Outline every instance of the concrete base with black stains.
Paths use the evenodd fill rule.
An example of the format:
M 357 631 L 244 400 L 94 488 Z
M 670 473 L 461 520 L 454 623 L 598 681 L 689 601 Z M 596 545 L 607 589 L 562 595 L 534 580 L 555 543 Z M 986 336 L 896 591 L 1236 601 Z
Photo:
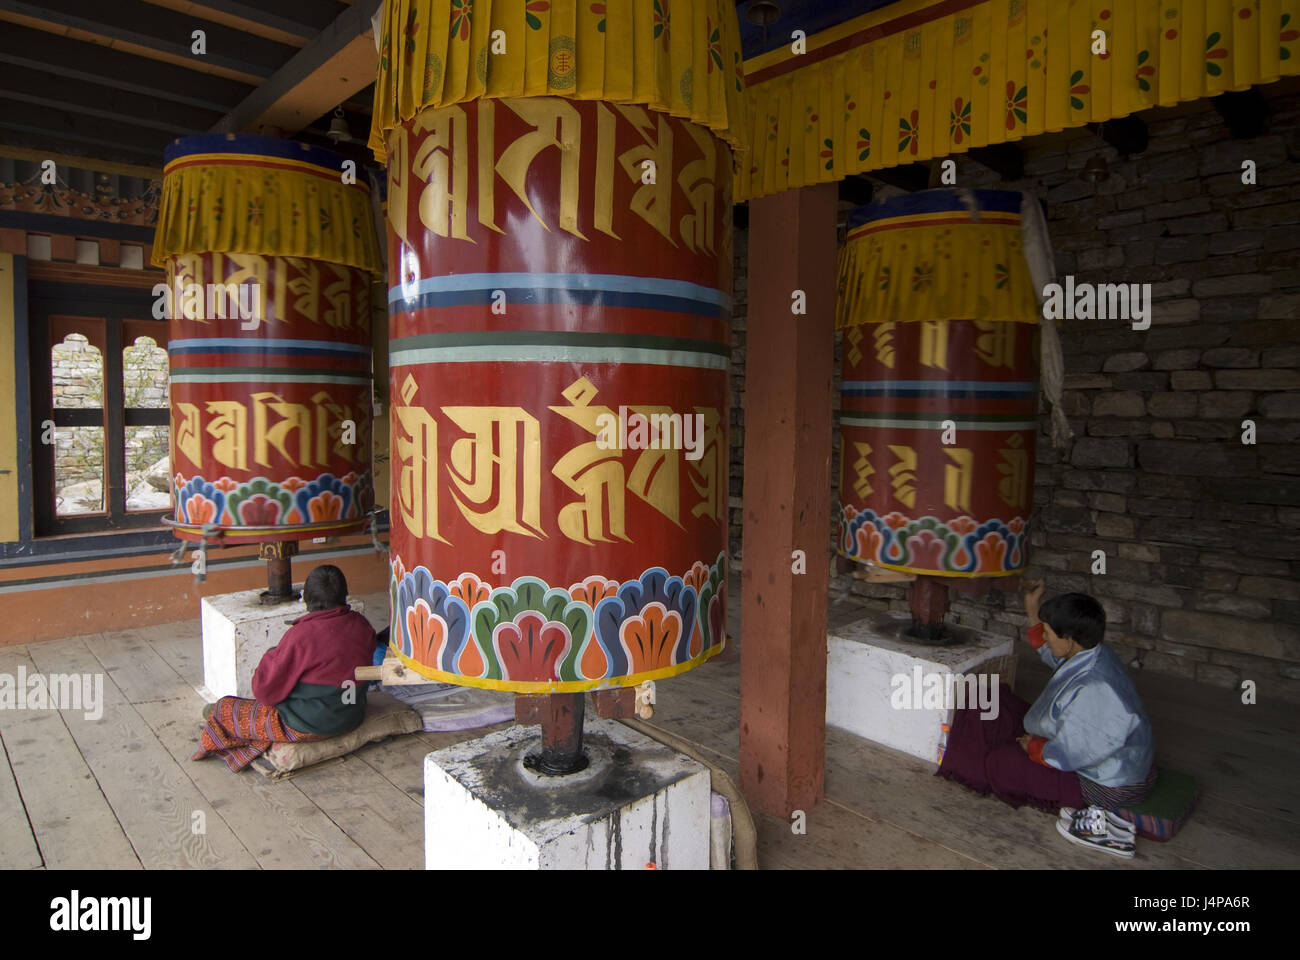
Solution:
M 918 667 L 924 676 L 979 674 L 990 663 L 1013 653 L 1013 640 L 967 628 L 949 626 L 961 642 L 950 646 L 928 646 L 901 638 L 901 631 L 912 622 L 907 614 L 873 614 L 828 632 L 827 724 L 933 763 L 939 763 L 944 724 L 951 722 L 952 708 L 925 709 L 922 702 L 913 702 L 905 709 L 894 708 L 895 677 L 905 677 L 910 685 Z M 989 677 L 990 693 L 995 696 L 999 681 Z
M 202 598 L 200 603 L 203 646 L 204 685 L 214 700 L 225 695 L 253 699 L 252 677 L 263 655 L 280 642 L 293 620 L 306 615 L 307 609 L 300 599 L 268 605 L 261 602 L 262 588 Z M 353 610 L 365 614 L 365 603 L 353 597 L 348 604 Z M 294 590 L 301 594 L 302 584 L 296 584 Z
M 587 719 L 583 747 L 589 762 L 585 770 L 563 777 L 543 777 L 524 766 L 524 757 L 541 748 L 539 727 L 518 725 L 425 756 L 425 841 L 427 869 L 708 869 L 710 864 L 710 772 L 705 766 L 615 721 Z

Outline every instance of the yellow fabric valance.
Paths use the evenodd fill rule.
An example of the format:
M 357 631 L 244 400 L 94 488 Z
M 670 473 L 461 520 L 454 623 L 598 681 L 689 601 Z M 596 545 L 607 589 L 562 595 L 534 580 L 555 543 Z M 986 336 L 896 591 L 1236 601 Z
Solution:
M 861 173 L 1124 116 L 1143 109 L 1198 99 L 1300 73 L 1300 0 L 904 0 L 809 38 L 807 52 L 795 55 L 789 45 L 746 62 L 746 121 L 751 152 L 739 165 L 735 187 L 737 201 Z M 1105 34 L 1105 54 L 1093 52 L 1095 30 Z
M 1039 319 L 1034 281 L 1026 257 L 1019 192 L 970 191 L 967 199 L 980 210 L 972 213 L 958 190 L 933 190 L 908 195 L 857 210 L 850 218 L 847 240 L 839 255 L 836 328 L 847 328 L 865 324 L 961 320 L 1036 323 Z
M 705 125 L 737 148 L 742 148 L 742 66 L 735 3 L 726 0 L 386 0 L 381 15 L 381 48 L 369 145 L 381 161 L 386 157 L 386 132 L 429 107 L 440 107 L 482 98 L 553 96 L 641 105 Z
M 257 153 L 217 152 L 187 152 L 168 160 L 165 167 L 151 262 L 162 267 L 169 256 L 208 252 L 236 253 L 309 258 L 360 268 L 377 275 L 383 272 L 368 188 L 360 183 L 345 184 L 340 167 L 292 158 L 296 145 L 274 140 L 282 156 Z

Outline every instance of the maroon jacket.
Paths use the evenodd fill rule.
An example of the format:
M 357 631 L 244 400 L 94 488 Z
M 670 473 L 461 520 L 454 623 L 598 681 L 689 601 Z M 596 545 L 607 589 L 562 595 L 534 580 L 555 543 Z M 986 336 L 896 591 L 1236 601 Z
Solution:
M 252 679 L 252 690 L 257 701 L 274 707 L 284 702 L 299 683 L 341 688 L 346 680 L 355 682 L 355 667 L 371 665 L 377 640 L 375 633 L 366 617 L 346 607 L 309 613 L 295 620 L 278 645 L 262 656 Z

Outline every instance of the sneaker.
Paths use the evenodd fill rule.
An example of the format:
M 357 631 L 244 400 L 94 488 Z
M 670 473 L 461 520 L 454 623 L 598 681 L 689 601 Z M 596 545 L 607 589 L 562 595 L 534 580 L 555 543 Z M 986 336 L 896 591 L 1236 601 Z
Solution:
M 1105 810 L 1107 820 L 1113 832 L 1120 834 L 1135 835 L 1134 825 L 1117 814 L 1109 810 Z M 1087 808 L 1080 809 L 1064 807 L 1059 810 L 1059 820 L 1068 827 L 1072 824 L 1076 817 L 1085 812 Z
M 1133 858 L 1135 854 L 1135 841 L 1132 833 L 1122 833 L 1112 828 L 1105 810 L 1099 807 L 1090 807 L 1077 811 L 1069 825 L 1059 819 L 1056 825 L 1058 832 L 1070 842 L 1124 858 Z

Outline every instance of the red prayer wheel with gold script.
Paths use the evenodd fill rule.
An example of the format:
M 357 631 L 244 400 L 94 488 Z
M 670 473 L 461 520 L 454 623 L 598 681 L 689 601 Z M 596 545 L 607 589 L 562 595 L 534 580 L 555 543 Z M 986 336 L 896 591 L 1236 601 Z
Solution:
M 936 190 L 917 193 L 861 208 L 851 216 L 847 241 L 841 256 L 837 323 L 844 331 L 840 421 L 841 463 L 838 552 L 851 560 L 912 573 L 948 577 L 1008 576 L 1020 572 L 1026 561 L 1037 431 L 1037 307 L 1021 229 L 1022 194 L 1016 192 Z
M 294 541 L 355 531 L 367 523 L 373 500 L 371 468 L 372 379 L 370 341 L 371 273 L 380 270 L 367 187 L 346 176 L 343 158 L 319 148 L 263 137 L 202 136 L 178 140 L 168 148 L 155 261 L 167 266 L 167 291 L 160 293 L 170 319 L 171 458 L 175 507 L 172 529 L 182 539 L 218 538 L 225 543 Z
M 730 247 L 730 150 L 706 128 L 638 108 L 556 98 L 532 98 L 428 110 L 391 134 L 389 212 L 393 592 L 401 659 L 428 677 L 522 692 L 560 692 L 635 683 L 680 672 L 718 652 L 724 640 L 725 594 Z M 641 160 L 658 161 L 654 182 L 643 183 Z
M 587 62 L 581 31 L 576 48 L 544 11 L 552 56 L 544 90 L 574 96 L 479 97 L 431 106 L 387 126 L 391 412 L 393 649 L 402 662 L 428 678 L 522 693 L 562 693 L 632 685 L 690 670 L 721 650 L 725 639 L 731 248 L 731 148 L 710 126 L 648 106 L 579 95 Z M 526 69 L 524 63 L 489 56 L 492 70 Z M 389 24 L 399 23 L 405 4 L 390 3 Z M 511 44 L 527 35 L 522 17 Z M 609 30 L 633 29 L 630 17 Z

